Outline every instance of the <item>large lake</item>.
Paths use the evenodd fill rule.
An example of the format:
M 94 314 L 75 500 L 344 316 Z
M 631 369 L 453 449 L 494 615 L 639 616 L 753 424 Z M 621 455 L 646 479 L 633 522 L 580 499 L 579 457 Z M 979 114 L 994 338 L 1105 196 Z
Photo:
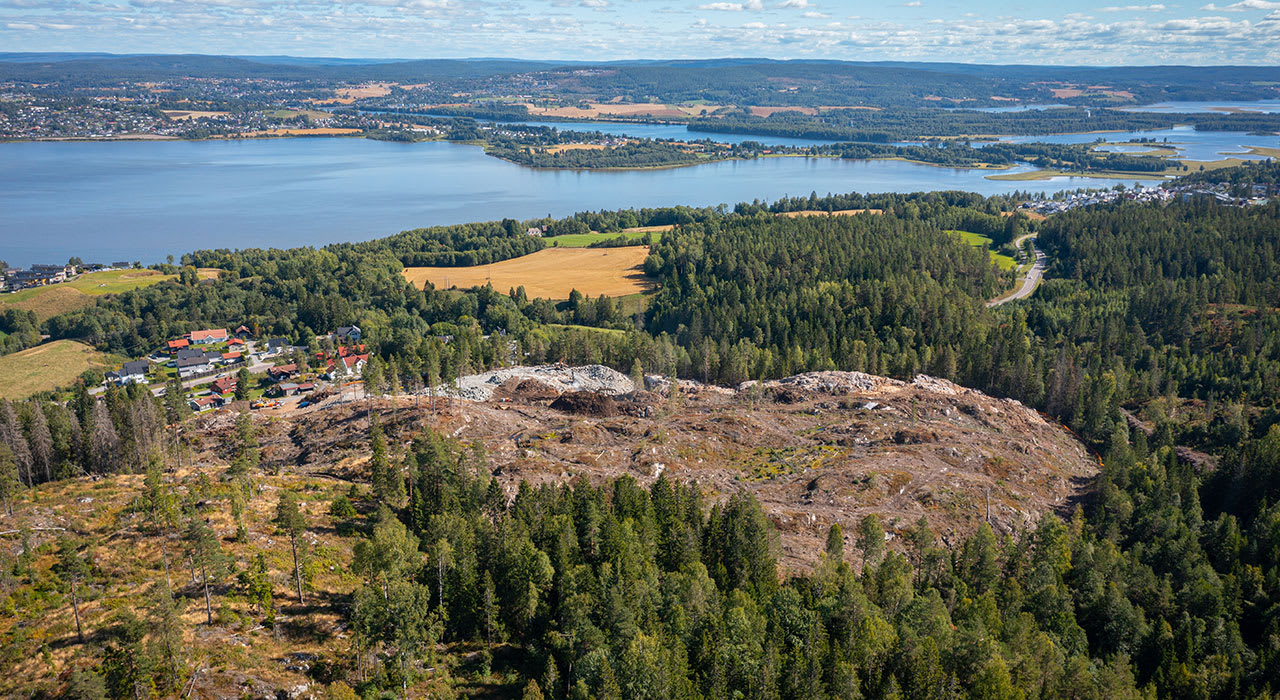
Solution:
M 288 247 L 370 239 L 417 227 L 510 217 L 563 216 L 577 211 L 681 204 L 701 206 L 776 199 L 782 196 L 852 192 L 904 192 L 955 189 L 989 194 L 1112 186 L 1117 181 L 1086 178 L 1012 182 L 984 179 L 990 171 L 939 168 L 896 161 L 845 161 L 833 159 L 770 158 L 661 170 L 616 172 L 533 170 L 485 156 L 479 148 L 440 142 L 402 144 L 351 138 L 301 138 L 233 141 L 46 142 L 0 144 L 0 259 L 16 265 L 63 261 L 74 255 L 89 261 L 139 260 L 146 263 L 199 248 Z

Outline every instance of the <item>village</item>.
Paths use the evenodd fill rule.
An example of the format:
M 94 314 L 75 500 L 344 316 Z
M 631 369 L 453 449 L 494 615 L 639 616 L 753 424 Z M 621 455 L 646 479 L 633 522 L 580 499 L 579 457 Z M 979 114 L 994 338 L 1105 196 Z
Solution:
M 1145 187 L 1140 182 L 1129 188 L 1118 187 L 1110 190 L 1090 190 L 1064 194 L 1060 199 L 1033 200 L 1022 203 L 1021 208 L 1047 216 L 1085 206 L 1125 201 L 1144 203 L 1165 203 L 1179 199 L 1185 201 L 1198 197 L 1210 197 L 1227 206 L 1248 206 L 1265 204 L 1274 196 L 1280 193 L 1280 188 L 1273 184 L 1255 184 L 1248 186 L 1247 191 L 1242 191 L 1241 187 L 1224 184 L 1163 184 L 1158 187 Z
M 227 407 L 235 401 L 252 409 L 278 408 L 288 403 L 304 407 L 344 386 L 358 382 L 370 357 L 362 341 L 362 330 L 357 326 L 345 326 L 315 339 L 312 345 L 300 345 L 281 337 L 261 338 L 249 327 L 242 325 L 233 330 L 225 328 L 197 330 L 169 340 L 143 359 L 123 363 L 119 369 L 106 373 L 100 392 L 110 385 L 153 385 L 152 394 L 162 397 L 181 389 L 186 405 L 198 412 Z

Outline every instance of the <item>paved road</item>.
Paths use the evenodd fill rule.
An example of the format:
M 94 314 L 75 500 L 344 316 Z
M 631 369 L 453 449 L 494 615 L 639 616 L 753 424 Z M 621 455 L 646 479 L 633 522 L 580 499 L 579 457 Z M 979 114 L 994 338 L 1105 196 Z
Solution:
M 1047 257 L 1033 242 L 1033 248 L 1035 260 L 1031 268 L 1027 273 L 1020 288 L 1009 295 L 988 301 L 986 306 L 991 307 L 998 306 L 1013 300 L 1027 298 L 1033 293 L 1043 278 L 1043 274 L 1047 263 Z M 1027 234 L 1015 240 L 1014 245 L 1019 248 L 1026 239 L 1032 238 L 1037 234 Z

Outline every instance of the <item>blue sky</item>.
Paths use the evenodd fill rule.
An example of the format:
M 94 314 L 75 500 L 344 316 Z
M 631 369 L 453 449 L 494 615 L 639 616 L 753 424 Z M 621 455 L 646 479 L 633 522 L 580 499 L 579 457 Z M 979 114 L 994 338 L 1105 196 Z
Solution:
M 0 0 L 0 51 L 104 51 L 122 53 L 278 54 L 355 57 L 509 57 L 535 59 L 693 58 L 735 56 L 861 60 L 905 60 L 1106 65 L 1129 64 L 1280 64 L 1280 0 L 1247 0 L 1217 3 L 1119 5 L 1105 2 L 1011 3 L 995 1 L 901 0 L 882 3 L 829 0 Z

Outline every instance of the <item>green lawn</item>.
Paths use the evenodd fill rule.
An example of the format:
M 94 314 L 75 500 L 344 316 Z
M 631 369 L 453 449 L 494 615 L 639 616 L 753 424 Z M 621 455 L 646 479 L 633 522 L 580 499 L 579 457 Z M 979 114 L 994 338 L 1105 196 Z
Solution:
M 609 334 L 622 334 L 626 331 L 616 329 L 600 328 L 596 327 L 572 324 L 563 324 L 549 323 L 544 325 L 549 328 L 585 331 Z
M 89 295 L 98 295 L 125 292 L 175 278 L 175 275 L 164 275 L 152 270 L 136 270 L 131 269 L 94 272 L 81 275 L 70 281 L 59 284 L 27 289 L 2 296 L 5 302 L 18 303 L 47 292 L 56 288 L 72 288 Z
M 571 234 L 544 238 L 548 246 L 573 247 L 587 247 L 597 242 L 613 240 L 621 236 L 626 236 L 628 240 L 638 244 L 646 235 L 650 235 L 654 241 L 661 240 L 662 231 L 628 231 L 626 232 Z
M 998 266 L 1002 270 L 1012 270 L 1018 267 L 1017 261 L 1012 257 L 998 253 L 991 248 L 992 240 L 988 237 L 971 232 L 951 230 L 947 232 L 958 237 L 964 242 L 972 246 L 986 249 L 990 257 Z

